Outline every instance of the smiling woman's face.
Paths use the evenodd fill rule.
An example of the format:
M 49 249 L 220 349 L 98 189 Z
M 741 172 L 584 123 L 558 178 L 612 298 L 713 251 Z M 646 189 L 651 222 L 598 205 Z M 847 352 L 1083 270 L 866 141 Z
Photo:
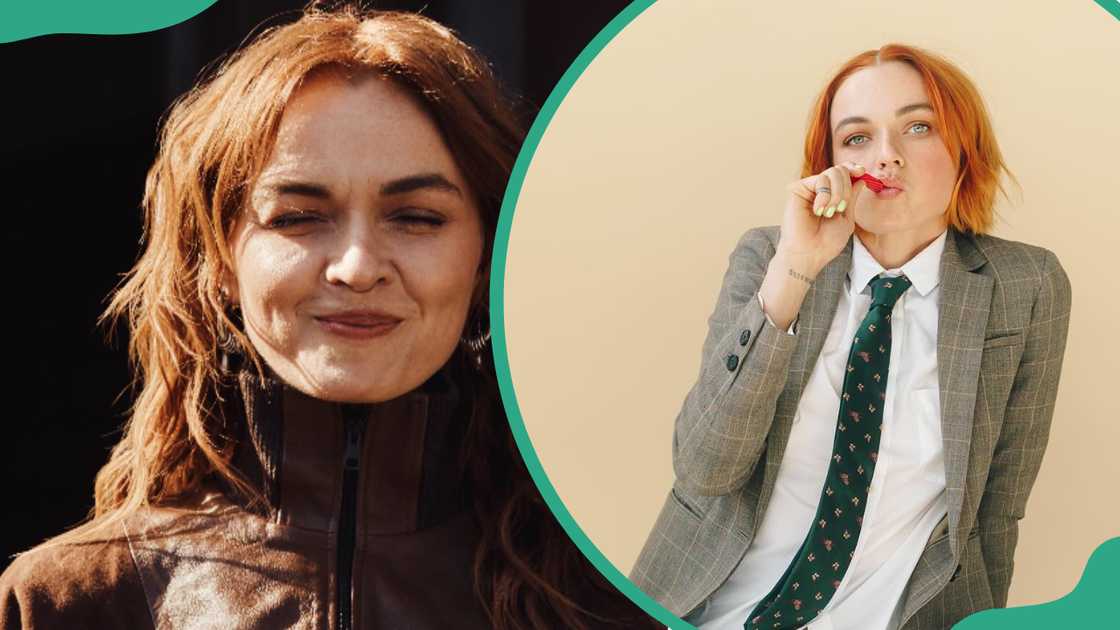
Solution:
M 877 236 L 892 234 L 917 243 L 928 242 L 941 233 L 947 225 L 946 213 L 957 175 L 957 168 L 944 144 L 920 74 L 906 63 L 893 61 L 856 71 L 843 82 L 835 94 L 830 112 L 830 125 L 832 130 L 833 164 L 853 162 L 863 165 L 867 172 L 881 179 L 895 179 L 902 192 L 890 194 L 877 194 L 865 188 L 853 203 L 857 230 Z
M 483 246 L 482 224 L 470 191 L 433 121 L 408 93 L 388 80 L 376 77 L 346 79 L 334 72 L 315 74 L 302 85 L 285 108 L 272 155 L 252 188 L 250 201 L 231 232 L 235 281 L 229 283 L 232 298 L 240 304 L 247 335 L 266 363 L 284 382 L 315 398 L 344 402 L 377 402 L 394 398 L 419 386 L 447 362 L 458 343 L 478 280 Z

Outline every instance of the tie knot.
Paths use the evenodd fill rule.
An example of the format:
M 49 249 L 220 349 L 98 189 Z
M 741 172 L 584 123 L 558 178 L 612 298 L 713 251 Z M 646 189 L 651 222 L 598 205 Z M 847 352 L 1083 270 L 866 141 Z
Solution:
M 904 275 L 893 277 L 879 275 L 869 282 L 872 292 L 872 308 L 879 306 L 885 306 L 888 311 L 893 309 L 894 305 L 901 296 L 913 283 Z

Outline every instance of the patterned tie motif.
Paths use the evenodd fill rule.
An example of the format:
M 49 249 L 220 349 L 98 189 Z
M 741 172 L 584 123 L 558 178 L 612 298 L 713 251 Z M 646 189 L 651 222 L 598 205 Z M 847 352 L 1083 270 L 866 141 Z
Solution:
M 909 278 L 878 276 L 870 281 L 872 300 L 869 310 L 856 332 L 849 356 L 842 391 L 832 456 L 814 522 L 803 544 L 778 583 L 749 616 L 744 626 L 745 630 L 795 630 L 811 622 L 827 605 L 839 586 L 854 555 L 879 448 L 891 345 L 891 313 L 896 302 L 911 285 Z

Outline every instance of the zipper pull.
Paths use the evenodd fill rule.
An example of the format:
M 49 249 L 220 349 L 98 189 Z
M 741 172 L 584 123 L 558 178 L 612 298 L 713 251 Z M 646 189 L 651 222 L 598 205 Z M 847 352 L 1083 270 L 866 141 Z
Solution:
M 347 470 L 357 470 L 359 461 L 362 434 L 360 421 L 348 418 L 346 421 L 346 438 L 347 442 L 344 460 L 344 468 Z

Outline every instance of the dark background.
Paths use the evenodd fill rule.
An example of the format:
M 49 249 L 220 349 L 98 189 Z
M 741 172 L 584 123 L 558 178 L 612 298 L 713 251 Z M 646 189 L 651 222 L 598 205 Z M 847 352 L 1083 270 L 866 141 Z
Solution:
M 3 95 L 0 99 L 0 155 L 3 261 L 8 276 L 1 329 L 9 340 L 2 347 L 9 376 L 5 378 L 0 473 L 3 507 L 0 517 L 0 571 L 10 563 L 10 555 L 34 545 L 81 521 L 93 505 L 93 479 L 119 435 L 130 405 L 125 331 L 117 330 L 111 346 L 97 320 L 111 291 L 139 255 L 143 180 L 154 155 L 158 121 L 174 99 L 193 85 L 201 70 L 263 26 L 296 20 L 305 2 L 223 0 L 186 22 L 151 33 L 121 36 L 55 35 L 0 45 Z M 487 57 L 506 86 L 535 112 L 581 49 L 629 2 L 622 0 L 430 0 L 426 2 L 375 2 L 372 8 L 414 10 L 450 26 Z

